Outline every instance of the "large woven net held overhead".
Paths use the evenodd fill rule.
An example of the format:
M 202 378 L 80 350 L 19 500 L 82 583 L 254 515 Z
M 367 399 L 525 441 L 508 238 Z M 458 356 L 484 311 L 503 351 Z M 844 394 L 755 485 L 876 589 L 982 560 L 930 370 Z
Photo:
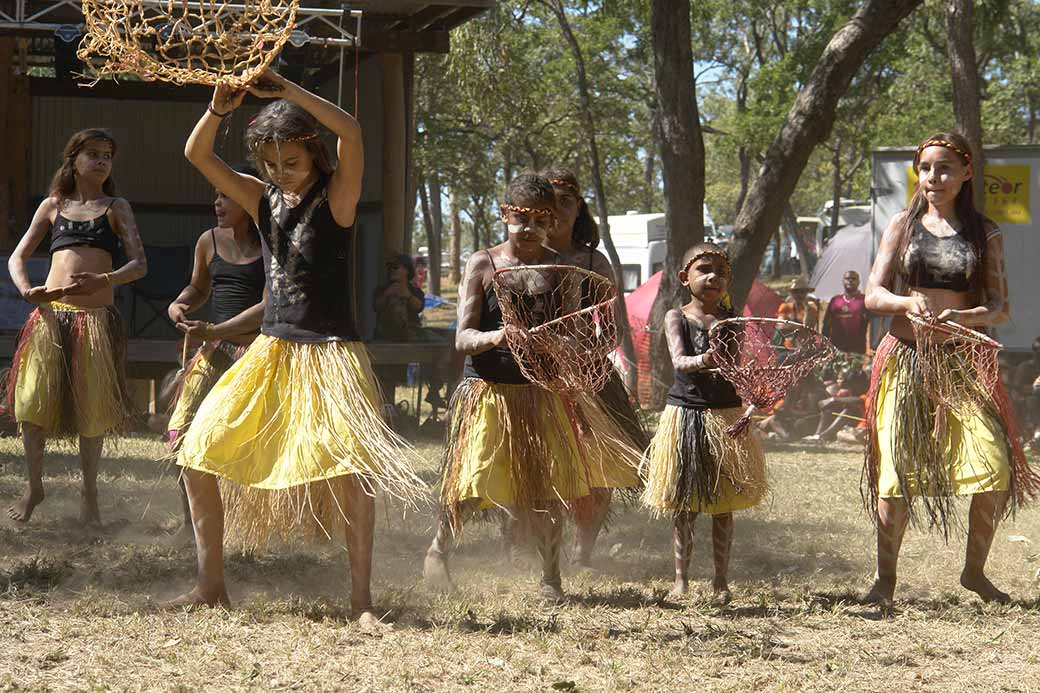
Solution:
M 224 2 L 176 0 L 82 0 L 82 9 L 86 22 L 86 33 L 76 54 L 95 79 L 132 73 L 147 81 L 161 80 L 178 84 L 195 83 L 213 86 L 220 83 L 239 89 L 251 83 L 269 67 L 293 32 L 299 0 L 263 0 L 234 4 Z
M 618 329 L 616 312 L 617 292 L 613 282 L 598 274 L 578 267 L 559 265 L 531 265 L 499 269 L 493 276 L 493 286 L 503 317 L 508 345 L 526 378 L 545 388 L 560 393 L 597 392 L 605 386 L 613 367 L 610 356 L 618 346 Z
M 933 400 L 947 410 L 965 418 L 971 417 L 992 403 L 995 390 L 1000 376 L 997 356 L 1002 347 L 1000 343 L 981 333 L 956 323 L 927 320 L 915 315 L 908 315 L 916 338 L 918 357 L 923 377 L 923 389 Z
M 767 409 L 777 404 L 793 386 L 818 366 L 829 361 L 837 353 L 829 340 L 817 332 L 799 323 L 779 319 L 752 317 L 736 317 L 716 322 L 709 331 L 709 345 L 716 365 L 721 373 L 734 387 L 737 393 L 748 406 L 743 416 L 726 431 L 732 437 L 738 437 L 747 430 L 755 409 Z

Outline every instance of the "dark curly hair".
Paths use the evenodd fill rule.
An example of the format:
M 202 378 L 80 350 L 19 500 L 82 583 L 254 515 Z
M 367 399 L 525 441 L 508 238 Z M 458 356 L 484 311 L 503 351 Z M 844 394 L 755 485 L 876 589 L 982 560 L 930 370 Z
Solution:
M 506 205 L 537 208 L 547 208 L 551 210 L 555 203 L 555 194 L 552 185 L 547 178 L 533 172 L 523 172 L 512 179 L 507 185 L 503 194 L 502 203 Z
M 598 225 L 592 216 L 575 174 L 571 170 L 563 168 L 549 168 L 541 173 L 556 187 L 568 188 L 576 197 L 578 201 L 578 213 L 572 228 L 571 245 L 576 248 L 583 248 L 594 249 L 599 246 L 600 238 Z
M 280 99 L 265 106 L 248 126 L 245 136 L 245 142 L 252 161 L 266 180 L 270 180 L 271 176 L 260 156 L 260 149 L 264 143 L 272 142 L 276 144 L 292 141 L 300 142 L 312 156 L 316 167 L 324 174 L 331 174 L 334 168 L 327 148 L 320 136 L 320 129 L 318 121 L 304 109 L 284 99 Z

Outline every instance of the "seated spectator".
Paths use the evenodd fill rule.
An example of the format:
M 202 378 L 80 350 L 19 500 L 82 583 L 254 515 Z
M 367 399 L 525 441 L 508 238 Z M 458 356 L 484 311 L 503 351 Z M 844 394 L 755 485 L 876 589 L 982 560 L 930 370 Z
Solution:
M 817 419 L 816 400 L 815 390 L 819 387 L 819 382 L 811 376 L 793 386 L 785 398 L 776 404 L 757 425 L 767 439 L 780 440 L 790 440 L 801 437 L 812 431 Z
M 1027 440 L 1031 438 L 1035 445 L 1040 443 L 1040 336 L 1033 341 L 1031 357 L 1020 364 L 1015 368 L 1007 386 L 1009 394 L 1016 406 L 1016 410 L 1022 423 L 1023 435 Z
M 425 288 L 428 271 L 428 259 L 424 256 L 418 255 L 413 258 L 414 276 L 411 283 L 419 290 L 425 292 Z
M 789 299 L 781 304 L 777 313 L 777 318 L 799 323 L 815 331 L 819 330 L 819 303 L 814 297 L 810 297 L 810 293 L 814 290 L 803 277 L 799 276 L 792 281 L 789 287 Z M 793 340 L 784 334 L 782 330 L 778 330 L 774 338 L 774 343 L 782 343 L 784 347 L 794 348 Z
M 413 341 L 421 338 L 419 331 L 421 327 L 421 313 L 424 307 L 425 298 L 422 290 L 414 286 L 415 270 L 410 257 L 406 255 L 397 255 L 386 263 L 387 282 L 375 291 L 374 306 L 377 315 L 375 335 L 377 340 L 390 341 Z
M 827 385 L 825 390 L 828 396 L 818 402 L 820 414 L 815 433 L 804 438 L 809 441 L 825 441 L 837 439 L 839 431 L 848 428 L 856 428 L 860 423 L 865 431 L 866 394 L 869 387 L 869 378 L 861 369 L 848 375 L 840 373 L 834 382 Z
M 844 293 L 831 299 L 824 314 L 822 332 L 836 348 L 844 352 L 865 354 L 868 323 L 868 314 L 866 310 L 864 294 L 859 291 L 860 277 L 856 271 L 850 270 L 843 275 Z

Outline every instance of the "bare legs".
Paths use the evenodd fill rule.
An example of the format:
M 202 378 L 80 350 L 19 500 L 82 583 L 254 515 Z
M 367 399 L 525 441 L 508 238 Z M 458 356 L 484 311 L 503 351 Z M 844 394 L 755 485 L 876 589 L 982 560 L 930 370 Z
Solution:
M 346 539 L 350 564 L 351 586 L 351 604 L 352 616 L 365 625 L 379 621 L 373 609 L 370 585 L 371 581 L 375 515 L 374 496 L 360 476 L 352 475 L 345 478 L 343 483 L 344 499 L 341 505 L 346 516 Z
M 42 480 L 43 464 L 46 438 L 41 428 L 32 424 L 23 422 L 21 426 L 28 471 L 28 488 L 19 501 L 8 509 L 9 518 L 19 522 L 28 522 L 34 510 L 44 499 L 45 495 Z M 100 515 L 98 506 L 97 483 L 98 466 L 103 448 L 103 437 L 79 437 L 79 444 L 82 479 L 80 521 L 85 526 L 101 526 Z
M 985 575 L 984 569 L 999 519 L 1002 515 L 1008 496 L 1007 492 L 990 492 L 973 495 L 969 513 L 969 528 L 964 568 L 960 580 L 963 587 L 978 594 L 983 601 L 1005 603 L 1011 600 L 1009 596 L 995 587 Z M 895 592 L 898 558 L 908 519 L 907 502 L 901 498 L 880 498 L 878 507 L 877 572 L 875 583 L 865 599 L 869 602 L 885 604 L 892 601 Z
M 591 492 L 583 508 L 583 512 L 575 516 L 576 537 L 575 542 L 575 561 L 580 567 L 591 567 L 592 554 L 596 541 L 608 514 L 612 496 L 612 489 L 606 488 L 594 488 Z
M 188 498 L 194 531 L 197 556 L 197 580 L 195 588 L 188 593 L 166 604 L 167 607 L 230 605 L 225 585 L 223 551 L 224 521 L 224 511 L 216 477 L 210 474 L 185 468 L 182 475 Z
M 714 602 L 727 605 L 732 597 L 728 587 L 728 569 L 732 543 L 734 523 L 732 513 L 712 515 L 712 538 L 714 573 L 713 586 Z M 689 569 L 692 552 L 694 523 L 697 513 L 681 512 L 676 514 L 673 526 L 673 545 L 675 560 L 675 581 L 669 597 L 679 599 L 689 591 Z

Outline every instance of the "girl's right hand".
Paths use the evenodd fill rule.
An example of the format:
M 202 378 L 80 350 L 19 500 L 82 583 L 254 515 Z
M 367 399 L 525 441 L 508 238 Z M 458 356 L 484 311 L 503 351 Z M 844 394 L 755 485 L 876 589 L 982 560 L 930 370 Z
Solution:
M 187 306 L 183 304 L 174 302 L 168 308 L 168 316 L 174 324 L 184 323 L 186 319 Z
M 927 296 L 917 292 L 912 292 L 909 296 L 904 299 L 904 313 L 918 316 L 925 319 L 931 319 L 933 316 Z
M 219 84 L 215 87 L 210 108 L 219 115 L 224 115 L 231 112 L 241 105 L 247 92 L 246 90 L 236 90 L 231 88 L 225 84 Z
M 59 300 L 67 294 L 68 287 L 61 287 L 49 289 L 45 286 L 33 287 L 23 294 L 23 298 L 28 302 L 34 304 L 41 304 Z

